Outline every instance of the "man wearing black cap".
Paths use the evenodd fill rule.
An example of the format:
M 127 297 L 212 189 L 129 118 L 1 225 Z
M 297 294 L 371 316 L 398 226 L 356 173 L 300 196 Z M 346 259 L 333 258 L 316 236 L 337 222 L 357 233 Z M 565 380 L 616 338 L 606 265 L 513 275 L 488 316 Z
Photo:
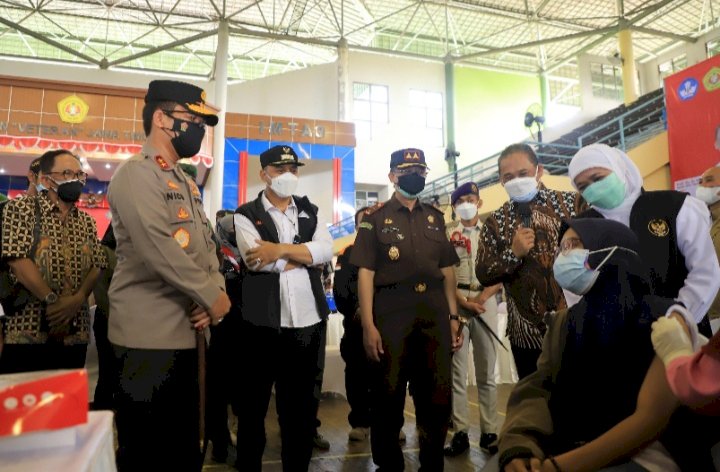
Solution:
M 424 189 L 427 167 L 423 151 L 416 149 L 402 149 L 391 154 L 389 178 L 396 190 L 392 198 L 386 203 L 367 211 L 359 228 L 350 263 L 359 267 L 358 280 L 360 310 L 366 354 L 372 362 L 371 391 L 371 443 L 374 463 L 383 471 L 399 471 L 404 469 L 404 460 L 398 437 L 403 421 L 403 412 L 408 380 L 412 384 L 420 447 L 421 470 L 442 471 L 444 467 L 443 448 L 450 411 L 450 354 L 462 345 L 455 295 L 456 281 L 453 266 L 458 262 L 458 258 L 445 233 L 444 214 L 432 206 L 421 202 L 416 197 Z
M 118 438 L 118 467 L 120 471 L 155 470 L 200 470 L 198 360 L 195 330 L 203 330 L 212 323 L 219 323 L 230 308 L 230 301 L 224 290 L 224 281 L 219 271 L 215 247 L 197 186 L 177 165 L 177 160 L 198 154 L 205 134 L 205 125 L 217 125 L 218 117 L 206 106 L 204 90 L 189 84 L 172 81 L 152 81 L 149 86 L 143 111 L 143 124 L 147 139 L 141 152 L 124 163 L 113 176 L 108 192 L 113 228 L 117 242 L 117 264 L 109 290 L 110 310 L 108 333 L 117 361 L 119 383 L 116 398 Z
M 456 189 L 451 196 L 451 203 L 458 220 L 448 225 L 448 236 L 461 262 L 454 268 L 457 280 L 456 296 L 460 312 L 467 320 L 463 328 L 465 340 L 461 349 L 453 355 L 452 362 L 453 394 L 453 424 L 455 433 L 449 446 L 444 449 L 447 456 L 455 456 L 469 450 L 469 421 L 467 390 L 469 343 L 473 343 L 473 353 L 480 417 L 481 435 L 479 445 L 482 450 L 493 453 L 497 450 L 493 444 L 497 438 L 497 392 L 494 376 L 496 357 L 493 326 L 497 326 L 497 307 L 496 294 L 502 289 L 500 284 L 488 287 L 481 286 L 475 274 L 475 264 L 482 224 L 479 217 L 478 210 L 482 203 L 477 185 L 473 182 L 467 182 Z
M 277 411 L 281 430 L 283 471 L 307 471 L 312 452 L 317 406 L 315 392 L 316 381 L 324 366 L 326 322 L 329 311 L 321 278 L 323 265 L 332 259 L 332 240 L 325 225 L 318 221 L 318 209 L 307 198 L 294 195 L 298 180 L 298 167 L 304 165 L 290 146 L 276 146 L 260 154 L 260 177 L 267 185 L 254 201 L 244 204 L 236 211 L 235 224 L 238 247 L 246 270 L 242 283 L 241 323 L 239 344 L 240 378 L 250 379 L 239 392 L 237 404 L 238 423 L 236 468 L 241 471 L 258 472 L 262 470 L 262 456 L 266 441 L 264 423 L 273 384 L 275 388 Z

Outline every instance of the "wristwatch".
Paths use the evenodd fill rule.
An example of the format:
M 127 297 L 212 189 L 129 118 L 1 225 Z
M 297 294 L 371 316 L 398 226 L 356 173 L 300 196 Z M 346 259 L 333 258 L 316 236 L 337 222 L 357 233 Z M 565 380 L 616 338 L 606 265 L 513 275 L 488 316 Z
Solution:
M 57 294 L 52 291 L 47 294 L 43 300 L 43 304 L 46 305 L 51 305 L 57 302 L 59 298 Z

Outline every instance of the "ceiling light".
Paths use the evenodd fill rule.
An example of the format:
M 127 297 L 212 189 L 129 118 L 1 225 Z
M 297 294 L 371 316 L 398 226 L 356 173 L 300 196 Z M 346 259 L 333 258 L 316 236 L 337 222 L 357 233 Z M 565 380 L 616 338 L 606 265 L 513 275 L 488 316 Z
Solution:
M 112 166 L 110 165 L 112 164 L 106 163 L 105 166 L 106 169 L 111 169 Z

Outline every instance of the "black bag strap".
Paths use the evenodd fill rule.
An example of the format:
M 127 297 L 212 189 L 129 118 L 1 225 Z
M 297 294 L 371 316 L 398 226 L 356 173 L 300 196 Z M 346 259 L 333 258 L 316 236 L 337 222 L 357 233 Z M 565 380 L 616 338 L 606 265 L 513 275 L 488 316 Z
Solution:
M 35 258 L 35 253 L 39 244 L 41 236 L 41 211 L 40 198 L 42 198 L 39 194 L 35 200 L 35 220 L 33 232 L 33 240 L 28 256 L 28 258 L 34 262 Z

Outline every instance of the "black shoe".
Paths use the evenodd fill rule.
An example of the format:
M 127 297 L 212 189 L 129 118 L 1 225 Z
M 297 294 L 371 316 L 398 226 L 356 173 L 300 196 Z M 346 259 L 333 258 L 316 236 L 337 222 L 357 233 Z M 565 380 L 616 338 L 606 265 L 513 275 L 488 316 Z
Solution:
M 498 453 L 497 440 L 498 438 L 496 434 L 492 433 L 486 433 L 488 434 L 482 433 L 479 444 L 480 449 L 492 455 Z
M 444 451 L 444 455 L 452 457 L 457 456 L 463 453 L 469 449 L 469 439 L 467 433 L 461 431 L 456 433 L 453 437 L 449 446 L 445 447 Z
M 313 444 L 315 448 L 322 450 L 328 450 L 330 449 L 330 445 L 329 441 L 324 438 L 321 434 L 317 433 L 316 433 L 313 439 Z

